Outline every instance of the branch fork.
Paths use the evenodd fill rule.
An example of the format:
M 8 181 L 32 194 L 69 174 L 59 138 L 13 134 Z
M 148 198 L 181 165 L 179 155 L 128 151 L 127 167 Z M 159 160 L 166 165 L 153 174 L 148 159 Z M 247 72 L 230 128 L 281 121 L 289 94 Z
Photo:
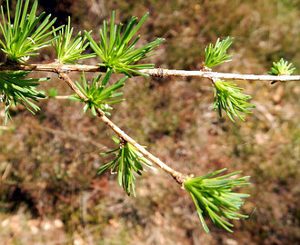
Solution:
M 96 110 L 97 114 L 101 121 L 103 121 L 107 126 L 113 130 L 116 134 L 123 142 L 127 142 L 134 146 L 141 154 L 154 164 L 160 168 L 165 172 L 170 175 L 175 179 L 178 184 L 182 185 L 187 177 L 186 175 L 173 169 L 165 163 L 151 153 L 147 150 L 143 146 L 139 144 L 132 138 L 127 134 L 108 118 L 105 114 L 101 109 L 97 108 Z M 87 99 L 85 95 L 79 90 L 75 84 L 71 79 L 66 73 L 59 72 L 59 70 L 57 70 L 58 75 L 60 79 L 61 79 L 68 84 L 68 85 L 81 99 L 85 100 Z

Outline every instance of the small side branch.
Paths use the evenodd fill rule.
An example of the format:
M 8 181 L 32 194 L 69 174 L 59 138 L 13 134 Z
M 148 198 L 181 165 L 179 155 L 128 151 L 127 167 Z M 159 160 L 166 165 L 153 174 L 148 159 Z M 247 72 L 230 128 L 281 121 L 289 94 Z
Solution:
M 110 128 L 123 140 L 131 144 L 132 145 L 145 157 L 164 171 L 170 175 L 181 185 L 182 185 L 187 176 L 173 169 L 165 163 L 151 153 L 142 146 L 139 144 L 122 130 L 107 117 L 103 111 L 98 108 L 99 109 L 96 109 L 98 117 Z M 69 85 L 69 86 L 81 99 L 86 100 L 86 96 L 78 89 L 74 83 L 67 74 L 63 73 L 59 73 L 59 77 Z
M 159 68 L 150 69 L 141 70 L 139 71 L 143 73 L 151 76 L 164 77 L 169 77 L 173 76 L 182 77 L 199 77 L 211 79 L 239 80 L 250 81 L 300 81 L 300 75 L 282 75 L 278 76 L 272 75 L 263 75 L 247 74 L 227 73 L 223 73 L 200 70 L 196 71 L 178 70 L 163 69 Z M 0 65 L 0 71 L 7 71 L 12 70 L 16 71 L 21 70 L 28 71 L 51 72 L 57 73 L 57 71 L 63 72 L 106 72 L 106 67 L 99 65 L 81 65 L 77 64 L 71 65 L 64 65 L 57 63 L 51 63 L 49 64 L 34 64 L 24 65 L 4 64 Z

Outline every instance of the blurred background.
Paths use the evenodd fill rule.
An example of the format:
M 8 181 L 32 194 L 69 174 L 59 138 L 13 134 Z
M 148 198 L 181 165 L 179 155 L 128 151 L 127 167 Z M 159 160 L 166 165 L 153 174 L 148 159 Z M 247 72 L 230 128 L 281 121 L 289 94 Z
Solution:
M 126 100 L 113 111 L 112 120 L 163 160 L 182 172 L 202 175 L 210 171 L 226 167 L 231 171 L 240 170 L 251 177 L 252 185 L 245 189 L 252 195 L 242 210 L 250 215 L 248 220 L 235 223 L 235 232 L 230 234 L 211 226 L 211 234 L 205 234 L 199 222 L 190 198 L 165 173 L 148 171 L 144 177 L 138 179 L 137 198 L 128 198 L 117 183 L 114 175 L 97 176 L 96 171 L 103 161 L 99 153 L 103 152 L 105 147 L 112 147 L 111 132 L 98 119 L 83 113 L 81 105 L 67 100 L 44 100 L 40 104 L 42 110 L 35 116 L 19 107 L 13 111 L 13 120 L 4 128 L 0 127 L 0 244 L 171 244 L 223 244 L 227 245 L 248 244 L 300 244 L 300 86 L 299 82 L 277 83 L 271 86 L 269 82 L 238 82 L 252 97 L 256 108 L 246 121 L 233 124 L 227 119 L 220 119 L 212 109 L 213 93 L 210 81 L 198 78 L 188 79 L 179 78 L 167 79 L 133 78 L 128 81 L 124 90 Z M 199 69 L 205 46 L 219 37 L 234 36 L 235 42 L 231 52 L 234 56 L 233 61 L 218 67 L 216 71 L 264 74 L 268 72 L 273 62 L 284 57 L 300 69 L 300 0 L 170 0 L 166 1 L 148 0 L 143 1 L 125 0 L 112 1 L 96 0 L 40 0 L 40 8 L 58 17 L 58 24 L 66 23 L 67 16 L 71 16 L 76 30 L 93 30 L 96 39 L 102 20 L 108 18 L 112 10 L 118 10 L 118 19 L 125 22 L 132 15 L 140 17 L 147 11 L 151 17 L 142 29 L 142 41 L 149 41 L 157 37 L 164 37 L 166 41 L 149 60 L 158 67 L 178 69 Z M 53 78 L 41 86 L 45 89 L 57 88 L 60 95 L 67 95 L 72 92 L 52 74 L 42 74 Z M 51 62 L 55 57 L 53 50 L 48 47 L 35 62 Z M 96 59 L 87 62 L 96 63 Z M 79 77 L 72 74 L 74 79 Z

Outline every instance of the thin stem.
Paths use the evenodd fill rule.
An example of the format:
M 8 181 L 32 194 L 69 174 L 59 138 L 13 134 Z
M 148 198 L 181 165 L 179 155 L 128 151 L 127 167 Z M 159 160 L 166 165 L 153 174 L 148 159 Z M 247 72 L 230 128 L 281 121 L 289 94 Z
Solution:
M 55 96 L 48 96 L 44 98 L 39 99 L 42 100 L 47 100 L 51 99 L 62 100 L 66 100 L 71 99 L 69 98 L 73 95 L 59 95 Z
M 300 75 L 282 75 L 278 76 L 270 75 L 241 74 L 233 73 L 224 73 L 201 70 L 196 71 L 176 70 L 163 69 L 159 68 L 150 69 L 141 70 L 139 71 L 150 76 L 163 77 L 177 76 L 182 77 L 200 77 L 212 79 L 238 80 L 242 80 L 249 81 L 249 80 L 256 81 L 300 81 Z M 98 65 L 81 65 L 77 64 L 73 65 L 64 65 L 56 63 L 51 63 L 49 64 L 31 64 L 25 65 L 17 64 L 13 65 L 9 64 L 4 64 L 0 65 L 0 71 L 15 70 L 35 71 L 48 72 L 52 72 L 57 73 L 57 71 L 62 72 L 105 72 L 106 68 L 100 64 Z
M 110 128 L 124 141 L 129 143 L 135 147 L 142 155 L 162 169 L 164 171 L 173 177 L 179 184 L 183 184 L 184 181 L 187 176 L 173 169 L 165 163 L 148 151 L 142 146 L 139 144 L 132 138 L 128 135 L 109 119 L 101 109 L 97 108 L 96 110 L 97 112 L 97 116 Z M 88 99 L 86 97 L 77 87 L 67 74 L 59 72 L 59 77 L 68 84 L 71 89 L 82 99 L 84 100 Z
M 245 74 L 229 73 L 225 73 L 206 71 L 199 70 L 199 71 L 174 70 L 156 68 L 155 69 L 151 69 L 141 70 L 140 72 L 153 76 L 164 77 L 174 76 L 187 77 L 200 77 L 207 78 L 213 80 L 219 79 L 238 80 L 243 80 L 264 81 L 300 81 L 300 75 L 280 75 L 282 76 L 266 75 Z

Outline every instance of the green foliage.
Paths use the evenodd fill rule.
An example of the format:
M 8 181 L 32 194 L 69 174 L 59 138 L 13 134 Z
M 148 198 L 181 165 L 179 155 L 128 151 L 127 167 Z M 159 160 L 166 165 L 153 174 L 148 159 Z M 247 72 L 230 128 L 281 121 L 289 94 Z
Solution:
M 294 73 L 295 69 L 295 68 L 292 63 L 290 63 L 282 58 L 277 62 L 273 62 L 273 65 L 270 71 L 269 72 L 270 75 L 292 75 Z
M 233 39 L 234 38 L 228 37 L 222 41 L 219 39 L 218 38 L 215 44 L 216 45 L 210 44 L 205 48 L 205 63 L 204 61 L 205 67 L 211 68 L 220 64 L 231 61 L 232 56 L 228 54 L 227 55 L 227 51 L 232 44 L 233 43 Z
M 56 37 L 53 42 L 56 52 L 58 61 L 63 64 L 72 64 L 79 60 L 90 58 L 94 57 L 96 55 L 92 54 L 83 54 L 83 53 L 89 45 L 87 41 L 86 36 L 82 36 L 80 31 L 74 38 L 72 37 L 73 33 L 73 28 L 71 28 L 70 20 L 70 16 L 68 19 L 68 24 L 58 31 L 58 33 L 54 32 L 54 36 Z
M 85 103 L 84 112 L 90 109 L 93 115 L 97 115 L 97 109 L 103 111 L 106 115 L 110 115 L 111 106 L 122 101 L 122 92 L 118 91 L 123 87 L 128 76 L 143 75 L 140 70 L 153 68 L 154 64 L 138 64 L 142 60 L 151 55 L 152 51 L 162 43 L 163 39 L 159 38 L 149 43 L 136 47 L 140 38 L 137 34 L 141 27 L 146 21 L 148 14 L 144 15 L 139 22 L 136 17 L 132 17 L 126 25 L 115 24 L 115 13 L 113 11 L 109 25 L 105 20 L 99 31 L 100 35 L 99 44 L 93 39 L 90 32 L 85 32 L 84 36 L 79 33 L 73 38 L 74 30 L 71 26 L 70 17 L 66 26 L 56 28 L 52 27 L 56 19 L 51 20 L 51 15 L 45 16 L 45 12 L 37 17 L 37 0 L 35 0 L 31 9 L 29 9 L 30 0 L 18 0 L 13 21 L 9 8 L 9 4 L 7 0 L 7 16 L 5 16 L 3 7 L 1 6 L 2 21 L 0 28 L 4 40 L 0 40 L 0 46 L 7 56 L 8 63 L 23 63 L 31 57 L 38 54 L 38 50 L 53 43 L 56 51 L 58 62 L 62 64 L 75 63 L 79 60 L 92 57 L 96 54 L 83 54 L 89 44 L 103 63 L 99 65 L 108 69 L 103 78 L 101 74 L 88 81 L 84 73 L 82 76 L 80 82 L 76 82 L 76 86 L 84 96 L 75 95 L 71 98 Z M 205 231 L 209 231 L 202 215 L 208 215 L 215 224 L 231 232 L 232 225 L 228 220 L 248 217 L 240 214 L 239 210 L 248 195 L 232 192 L 233 188 L 248 184 L 248 177 L 234 178 L 239 172 L 220 176 L 225 170 L 220 170 L 204 176 L 186 179 L 183 184 L 185 189 L 191 196 L 196 206 L 198 214 Z M 110 156 L 112 154 L 114 158 L 100 167 L 97 174 L 101 174 L 107 170 L 117 174 L 119 183 L 128 195 L 135 195 L 136 176 L 141 175 L 145 167 L 152 167 L 151 162 L 145 158 L 135 146 L 122 139 L 114 139 L 118 147 L 105 154 Z M 21 71 L 0 72 L 0 99 L 5 105 L 6 121 L 9 116 L 9 107 L 20 103 L 33 113 L 40 109 L 34 102 L 46 96 L 36 89 L 42 79 L 25 78 L 29 72 Z M 251 97 L 242 93 L 240 88 L 233 84 L 219 80 L 214 82 L 215 90 L 215 97 L 214 108 L 218 109 L 220 116 L 223 109 L 232 121 L 236 117 L 244 120 L 243 114 L 249 113 L 253 106 L 248 101 Z M 205 49 L 205 67 L 210 68 L 231 60 L 231 56 L 226 53 L 232 42 L 232 38 L 229 37 L 221 41 L 218 39 L 215 45 L 211 44 Z M 291 65 L 281 59 L 279 63 L 274 63 L 274 71 L 279 74 L 293 70 Z M 109 82 L 113 72 L 126 74 L 127 76 L 111 84 Z M 48 91 L 49 97 L 57 96 L 57 91 L 53 89 Z
M 7 18 L 4 13 L 3 6 L 1 6 L 2 23 L 0 23 L 0 27 L 4 40 L 0 40 L 0 44 L 2 51 L 6 53 L 8 61 L 21 63 L 27 61 L 29 57 L 34 56 L 38 54 L 38 50 L 51 44 L 52 40 L 52 33 L 51 29 L 56 19 L 51 20 L 51 14 L 45 17 L 45 13 L 43 13 L 38 16 L 36 14 L 38 2 L 35 0 L 30 11 L 29 10 L 29 0 L 18 0 L 17 3 L 15 15 L 13 21 L 9 8 L 9 1 L 7 0 Z
M 232 121 L 235 121 L 234 117 L 237 117 L 244 122 L 245 118 L 244 114 L 248 114 L 251 113 L 251 108 L 252 110 L 255 106 L 247 101 L 251 100 L 251 96 L 246 94 L 242 93 L 242 89 L 236 85 L 230 82 L 226 82 L 221 80 L 218 80 L 214 82 L 215 93 L 214 104 L 214 109 L 218 111 L 220 116 L 222 116 L 222 110 L 224 110 L 228 116 Z
M 5 118 L 6 116 L 5 122 L 10 117 L 9 112 L 9 108 L 14 105 L 21 104 L 34 114 L 39 108 L 34 102 L 41 98 L 43 98 L 46 96 L 44 94 L 36 89 L 40 82 L 46 80 L 45 78 L 37 79 L 29 78 L 25 77 L 30 73 L 23 71 L 2 71 L 0 74 L 0 90 L 1 100 L 5 105 Z
M 97 116 L 96 108 L 98 108 L 105 112 L 108 115 L 110 115 L 109 111 L 113 109 L 110 105 L 118 103 L 122 101 L 121 96 L 124 94 L 121 92 L 117 92 L 120 88 L 124 86 L 124 84 L 127 79 L 127 76 L 121 79 L 111 85 L 107 85 L 110 79 L 112 74 L 112 70 L 108 70 L 103 79 L 101 74 L 94 78 L 93 78 L 91 82 L 88 82 L 84 74 L 81 77 L 81 83 L 76 82 L 78 89 L 85 95 L 87 99 L 83 100 L 76 95 L 73 96 L 73 98 L 82 102 L 86 103 L 84 109 L 85 113 L 89 108 L 93 115 Z
M 112 154 L 116 157 L 113 160 L 105 164 L 98 169 L 98 174 L 101 174 L 106 171 L 110 169 L 112 173 L 117 173 L 118 177 L 118 181 L 119 185 L 123 187 L 124 191 L 129 195 L 133 194 L 135 197 L 135 188 L 136 174 L 141 175 L 144 170 L 144 166 L 151 167 L 152 165 L 134 146 L 127 142 L 123 142 L 117 139 L 113 139 L 118 146 L 117 148 L 105 154 Z
M 100 42 L 98 43 L 92 38 L 90 33 L 86 32 L 86 35 L 90 42 L 90 45 L 99 58 L 101 59 L 105 66 L 112 69 L 116 72 L 125 74 L 129 76 L 136 75 L 144 75 L 138 71 L 144 69 L 149 69 L 155 66 L 152 64 L 135 64 L 145 58 L 150 54 L 152 50 L 159 46 L 162 43 L 163 39 L 159 38 L 154 41 L 137 48 L 136 49 L 136 45 L 140 37 L 136 35 L 139 30 L 146 20 L 149 14 L 144 15 L 139 22 L 138 22 L 136 17 L 132 17 L 126 26 L 119 25 L 115 24 L 115 12 L 112 12 L 110 23 L 110 28 L 105 20 L 103 23 L 103 25 L 99 32 L 100 34 Z
M 233 192 L 233 188 L 244 186 L 249 184 L 249 176 L 238 178 L 234 176 L 238 175 L 241 172 L 235 172 L 225 175 L 221 175 L 227 169 L 223 169 L 208 174 L 204 176 L 187 179 L 184 183 L 184 188 L 190 195 L 196 207 L 199 218 L 205 231 L 209 233 L 209 229 L 204 219 L 204 215 L 208 215 L 213 223 L 227 231 L 232 232 L 233 224 L 228 221 L 231 220 L 238 220 L 242 218 L 247 218 L 247 216 L 239 213 L 239 211 L 244 202 L 245 197 L 246 199 L 250 195 Z

